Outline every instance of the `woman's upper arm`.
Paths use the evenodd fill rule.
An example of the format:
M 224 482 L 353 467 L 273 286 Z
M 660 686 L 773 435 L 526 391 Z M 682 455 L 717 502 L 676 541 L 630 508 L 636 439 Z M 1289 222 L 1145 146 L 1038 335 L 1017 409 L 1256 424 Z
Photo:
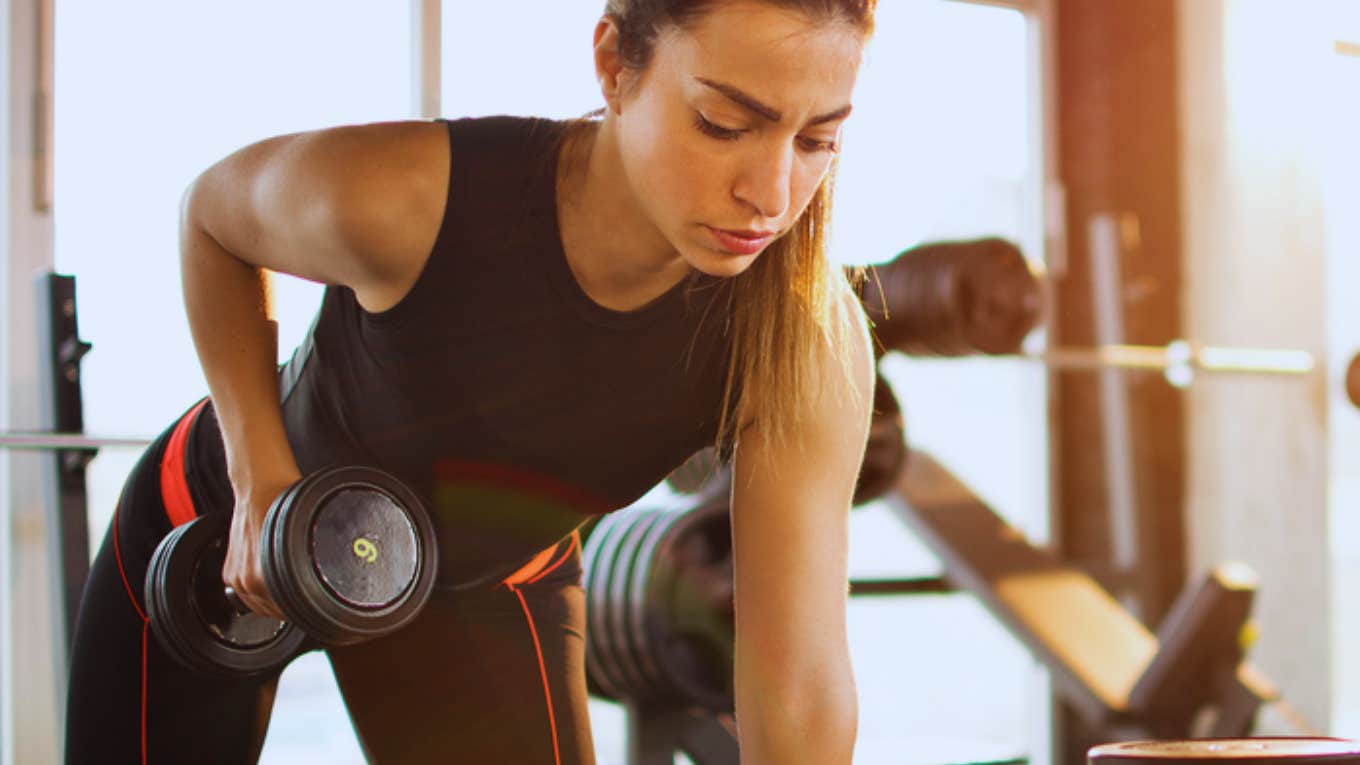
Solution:
M 448 178 L 448 136 L 442 123 L 409 121 L 346 126 L 274 137 L 242 148 L 202 172 L 185 194 L 182 224 L 201 230 L 236 257 L 253 265 L 323 283 L 354 287 L 367 309 L 381 310 L 370 303 L 396 302 L 418 275 L 437 235 L 446 198 Z
M 816 410 L 806 413 L 803 425 L 783 444 L 773 443 L 748 430 L 739 442 L 734 469 L 733 524 L 738 650 L 770 669 L 824 666 L 829 655 L 840 656 L 845 649 L 845 609 L 848 573 L 848 527 L 850 502 L 866 443 L 872 403 L 873 359 L 867 329 L 857 304 L 846 314 L 854 325 L 845 335 L 854 367 L 849 380 L 829 361 L 827 373 L 834 382 L 830 393 Z

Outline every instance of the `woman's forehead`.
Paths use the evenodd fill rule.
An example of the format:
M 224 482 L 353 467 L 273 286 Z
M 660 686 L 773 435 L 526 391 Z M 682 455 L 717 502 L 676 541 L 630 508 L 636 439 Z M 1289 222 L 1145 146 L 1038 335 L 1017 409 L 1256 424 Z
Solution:
M 686 87 L 700 92 L 717 90 L 706 85 L 717 81 L 764 100 L 782 95 L 804 100 L 810 97 L 820 102 L 810 107 L 815 111 L 835 110 L 849 102 L 864 45 L 864 34 L 845 21 L 817 19 L 758 0 L 736 0 L 716 5 L 713 10 L 684 30 L 672 30 L 660 39 L 654 63 L 683 79 Z

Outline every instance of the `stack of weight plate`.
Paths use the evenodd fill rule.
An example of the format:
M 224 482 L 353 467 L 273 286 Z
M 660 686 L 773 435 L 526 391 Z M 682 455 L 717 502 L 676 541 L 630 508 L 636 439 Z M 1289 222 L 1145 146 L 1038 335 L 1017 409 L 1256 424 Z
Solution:
M 621 702 L 696 705 L 714 712 L 731 711 L 734 631 L 731 536 L 727 504 L 724 497 L 712 497 L 686 509 L 631 508 L 605 516 L 592 531 L 583 548 L 584 581 L 587 600 L 586 662 L 591 693 Z

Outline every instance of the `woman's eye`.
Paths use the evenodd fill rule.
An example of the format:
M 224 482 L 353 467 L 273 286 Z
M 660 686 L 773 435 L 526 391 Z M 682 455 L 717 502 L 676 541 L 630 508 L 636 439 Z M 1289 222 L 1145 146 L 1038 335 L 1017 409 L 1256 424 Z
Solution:
M 811 138 L 800 137 L 798 139 L 804 150 L 811 152 L 820 152 L 837 153 L 840 149 L 837 141 L 824 141 Z
M 719 126 L 709 121 L 700 113 L 695 113 L 695 124 L 698 130 L 711 137 L 721 140 L 734 140 L 740 137 L 744 130 L 730 129 Z

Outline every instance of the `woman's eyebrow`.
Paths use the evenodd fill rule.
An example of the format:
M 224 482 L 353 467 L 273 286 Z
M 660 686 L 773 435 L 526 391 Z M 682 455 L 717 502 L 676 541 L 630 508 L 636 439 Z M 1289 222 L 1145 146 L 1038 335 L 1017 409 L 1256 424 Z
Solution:
M 720 93 L 732 101 L 746 108 L 772 123 L 779 123 L 782 119 L 781 112 L 763 103 L 754 97 L 733 86 L 701 77 L 695 77 L 696 81 Z M 847 105 L 831 112 L 813 117 L 808 122 L 808 127 L 842 119 L 850 114 L 852 106 Z

